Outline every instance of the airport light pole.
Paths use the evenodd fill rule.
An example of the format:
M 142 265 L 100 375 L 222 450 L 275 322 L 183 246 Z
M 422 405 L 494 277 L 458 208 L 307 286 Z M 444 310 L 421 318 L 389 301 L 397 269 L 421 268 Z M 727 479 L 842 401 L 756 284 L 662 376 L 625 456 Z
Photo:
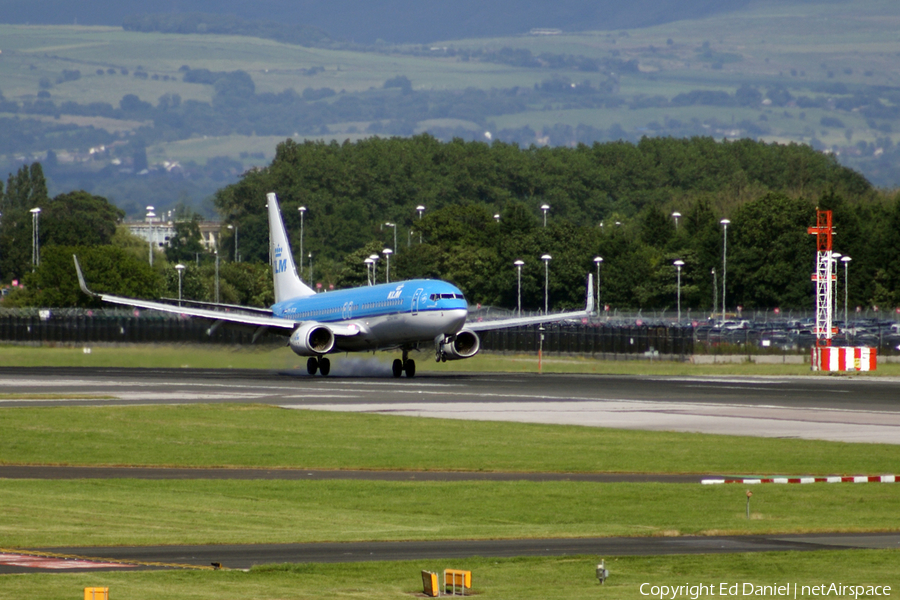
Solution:
M 718 300 L 717 289 L 717 276 L 715 268 L 711 268 L 711 273 L 713 277 L 713 309 L 712 314 L 714 319 L 718 309 L 717 300 Z
M 727 227 L 730 222 L 728 219 L 723 219 L 719 222 L 723 227 L 723 259 L 722 304 L 722 321 L 724 324 L 726 309 L 726 286 L 727 264 Z
M 308 253 L 309 265 L 309 281 L 310 287 L 313 287 L 313 261 L 312 263 L 313 256 L 311 252 Z M 302 257 L 301 255 L 301 259 L 302 261 Z
M 843 254 L 833 252 L 831 256 L 832 262 L 833 280 L 834 278 L 833 289 L 833 313 L 835 319 L 838 314 L 837 273 L 836 275 L 838 260 Z
M 600 268 L 604 259 L 600 256 L 596 256 L 593 260 L 596 265 L 597 269 L 597 273 L 596 292 L 595 302 L 597 306 L 597 316 L 600 317 L 600 302 L 599 298 L 600 294 Z
M 372 285 L 372 280 L 371 267 L 374 261 L 370 258 L 367 257 L 364 261 L 367 271 L 367 285 L 370 286 Z
M 390 248 L 386 248 L 382 251 L 386 258 L 386 283 L 390 283 L 390 257 L 393 252 Z
M 421 222 L 422 216 L 422 215 L 425 209 L 425 205 L 417 205 L 416 209 L 418 213 L 418 218 Z M 422 233 L 420 228 L 419 236 L 420 240 L 420 245 L 422 242 Z
M 302 269 L 302 258 L 304 255 L 303 251 L 304 235 L 304 218 L 306 210 L 307 210 L 305 206 L 298 207 L 298 211 L 300 215 L 301 228 L 300 235 L 300 250 L 299 255 L 301 258 L 301 271 Z M 302 280 L 302 272 L 299 274 Z
M 234 262 L 240 262 L 240 257 L 238 247 L 239 249 L 238 242 L 238 227 L 235 223 L 235 225 L 228 225 L 227 228 L 234 231 L 235 235 L 234 240 Z
M 33 220 L 32 268 L 33 273 L 36 267 L 40 265 L 39 234 L 39 215 L 42 209 L 35 207 L 30 210 Z
M 373 254 L 368 257 L 372 262 L 372 285 L 377 284 L 377 262 L 380 258 L 380 256 L 376 254 Z
M 521 317 L 521 269 L 525 262 L 520 259 L 513 262 L 517 269 L 517 277 L 518 281 L 517 290 L 517 312 L 519 317 Z
M 180 263 L 175 265 L 175 269 L 177 270 L 178 276 L 179 285 L 178 292 L 179 306 L 183 305 L 182 304 L 182 278 L 185 267 L 183 264 Z
M 147 210 L 146 219 L 149 224 L 148 244 L 149 252 L 149 264 L 152 268 L 153 262 L 153 218 L 157 215 L 155 215 L 153 206 L 147 206 L 146 208 Z
M 678 227 L 678 223 L 679 219 L 682 215 L 678 212 L 673 212 L 671 216 L 672 216 L 675 222 L 675 226 L 676 232 L 677 234 Z
M 544 254 L 541 258 L 545 264 L 545 300 L 544 315 L 548 314 L 548 308 L 549 286 L 549 261 L 553 258 L 548 254 Z
M 680 326 L 681 320 L 681 312 L 680 293 L 681 271 L 682 266 L 686 263 L 680 259 L 673 262 L 677 269 L 677 322 Z
M 848 265 L 851 260 L 851 257 L 845 255 L 841 259 L 844 265 L 845 277 L 845 293 L 844 314 L 844 318 L 845 328 L 849 328 L 848 315 Z
M 546 204 L 544 204 L 540 207 L 543 212 L 543 227 L 546 227 L 547 221 L 547 213 L 550 209 L 550 205 Z
M 217 249 L 214 254 L 215 254 L 215 301 L 217 304 L 220 303 L 220 297 L 219 274 L 219 257 Z

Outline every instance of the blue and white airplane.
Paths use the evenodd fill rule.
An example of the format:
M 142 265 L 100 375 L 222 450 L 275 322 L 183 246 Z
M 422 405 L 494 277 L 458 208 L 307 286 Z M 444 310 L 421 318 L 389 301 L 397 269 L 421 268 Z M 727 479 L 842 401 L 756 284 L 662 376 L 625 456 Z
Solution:
M 307 371 L 311 376 L 318 372 L 327 377 L 330 371 L 329 353 L 401 349 L 402 357 L 393 361 L 392 370 L 395 377 L 415 375 L 415 362 L 408 356 L 410 351 L 433 346 L 437 361 L 458 360 L 473 357 L 480 349 L 479 331 L 556 321 L 589 316 L 593 308 L 592 277 L 588 275 L 586 309 L 581 311 L 539 316 L 467 323 L 468 306 L 463 294 L 456 286 L 440 280 L 418 279 L 340 290 L 319 294 L 303 282 L 298 275 L 275 193 L 268 193 L 267 198 L 275 303 L 268 309 L 241 306 L 206 304 L 215 308 L 196 308 L 90 292 L 87 287 L 77 258 L 73 256 L 81 290 L 106 302 L 208 319 L 214 322 L 211 330 L 223 324 L 257 327 L 256 337 L 267 331 L 283 334 L 289 338 L 288 345 L 299 356 L 307 357 Z

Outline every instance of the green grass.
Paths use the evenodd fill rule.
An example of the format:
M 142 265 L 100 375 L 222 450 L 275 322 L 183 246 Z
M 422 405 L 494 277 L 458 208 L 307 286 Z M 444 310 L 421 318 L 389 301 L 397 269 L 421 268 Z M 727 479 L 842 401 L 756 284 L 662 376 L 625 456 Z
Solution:
M 566 426 L 471 421 L 291 410 L 259 405 L 188 405 L 176 406 L 13 408 L 0 411 L 0 462 L 7 464 L 125 465 L 204 467 L 262 467 L 275 468 L 553 472 L 618 472 L 788 474 L 873 474 L 897 472 L 897 446 L 882 444 L 854 444 L 834 442 L 637 431 Z
M 728 587 L 738 583 L 740 592 L 744 582 L 759 585 L 788 584 L 817 585 L 841 582 L 846 585 L 892 585 L 891 595 L 896 594 L 900 554 L 896 551 L 849 551 L 804 553 L 769 553 L 722 555 L 647 557 L 619 557 L 578 556 L 559 558 L 481 558 L 340 564 L 307 564 L 255 568 L 248 572 L 230 571 L 56 573 L 2 577 L 0 600 L 35 598 L 43 600 L 65 600 L 81 597 L 83 587 L 109 587 L 110 598 L 152 598 L 156 600 L 203 600 L 275 598 L 286 600 L 321 598 L 361 598 L 380 600 L 414 597 L 422 592 L 420 571 L 427 570 L 440 574 L 446 567 L 472 570 L 474 596 L 483 599 L 540 598 L 549 600 L 644 599 L 640 587 L 644 582 L 654 585 L 714 584 L 717 596 L 723 583 Z M 611 576 L 602 588 L 594 577 L 595 566 L 604 557 Z
M 0 345 L 0 365 L 10 367 L 115 367 L 138 368 L 226 368 L 286 370 L 295 369 L 305 371 L 306 359 L 295 355 L 284 347 L 230 347 L 207 345 L 146 345 L 130 345 L 90 346 L 91 354 L 86 354 L 82 346 L 37 346 Z M 570 357 L 547 353 L 543 359 L 542 373 L 586 373 L 591 374 L 704 376 L 708 375 L 807 376 L 836 376 L 810 372 L 807 364 L 755 364 L 743 362 L 707 365 L 694 365 L 686 362 L 634 360 L 602 360 L 576 356 Z M 538 372 L 537 355 L 511 355 L 483 353 L 471 359 L 437 364 L 433 361 L 431 353 L 426 351 L 410 355 L 417 361 L 417 370 L 422 373 L 485 372 Z M 374 357 L 362 355 L 335 355 L 331 357 L 334 371 L 339 371 L 339 366 L 348 356 L 352 360 L 375 361 L 386 365 L 400 354 L 380 353 Z M 900 364 L 881 363 L 875 372 L 854 374 L 861 377 L 900 376 Z
M 685 484 L 550 482 L 426 482 L 235 480 L 162 480 L 107 479 L 103 480 L 7 480 L 0 489 L 0 537 L 5 548 L 27 547 L 271 543 L 530 538 L 747 534 L 897 530 L 900 492 L 894 484 L 756 486 L 751 504 L 751 519 L 746 519 L 745 486 Z
M 273 369 L 292 368 L 302 362 L 286 348 L 259 347 L 244 347 L 172 345 L 95 346 L 88 344 L 84 346 L 37 347 L 33 346 L 0 346 L 0 365 L 11 367 L 107 367 L 158 368 L 222 368 L 227 369 L 240 368 Z M 84 347 L 90 348 L 90 354 L 85 352 Z

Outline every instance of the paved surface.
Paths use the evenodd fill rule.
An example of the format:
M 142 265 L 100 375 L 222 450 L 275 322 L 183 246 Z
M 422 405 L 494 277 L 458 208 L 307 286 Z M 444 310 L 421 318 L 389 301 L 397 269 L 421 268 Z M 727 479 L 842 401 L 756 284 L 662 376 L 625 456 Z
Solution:
M 311 377 L 302 372 L 226 371 L 183 369 L 76 369 L 64 368 L 0 369 L 0 388 L 6 396 L 0 400 L 0 406 L 256 402 L 296 408 L 366 412 L 480 420 L 496 420 L 792 438 L 900 444 L 900 380 L 854 377 L 652 377 L 577 375 L 493 374 L 424 374 L 411 380 L 377 376 L 381 363 L 354 359 L 339 361 L 335 377 Z M 41 399 L 48 394 L 66 395 L 59 399 Z
M 612 483 L 701 483 L 703 479 L 715 478 L 715 475 L 684 475 L 629 473 L 614 474 L 604 473 L 535 473 L 424 471 L 311 470 L 305 469 L 201 468 L 108 467 L 32 466 L 0 465 L 0 479 L 99 479 L 122 478 L 158 480 L 230 479 L 243 480 L 339 480 L 402 481 L 566 481 Z
M 54 548 L 31 549 L 43 557 L 64 556 L 70 560 L 87 559 L 98 561 L 94 568 L 78 563 L 68 570 L 100 570 L 121 569 L 124 562 L 136 569 L 185 568 L 208 568 L 213 563 L 220 563 L 224 568 L 244 569 L 261 564 L 300 563 L 312 562 L 327 563 L 437 559 L 459 559 L 473 557 L 557 556 L 586 555 L 600 557 L 654 555 L 738 553 L 772 551 L 806 551 L 857 548 L 900 548 L 900 534 L 830 534 L 753 536 L 574 538 L 565 539 L 515 540 L 329 543 L 197 546 Z M 42 568 L 4 565 L 0 553 L 0 573 L 33 572 Z M 26 555 L 29 550 L 17 550 Z

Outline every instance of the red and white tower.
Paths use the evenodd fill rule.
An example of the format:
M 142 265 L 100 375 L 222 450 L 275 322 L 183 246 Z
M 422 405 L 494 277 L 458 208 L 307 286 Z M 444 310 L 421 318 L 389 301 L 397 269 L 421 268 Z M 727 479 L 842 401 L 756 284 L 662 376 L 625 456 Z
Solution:
M 833 326 L 833 313 L 836 276 L 836 268 L 832 250 L 832 244 L 834 232 L 832 225 L 832 210 L 817 210 L 817 225 L 808 229 L 808 233 L 816 236 L 817 244 L 816 270 L 811 279 L 816 282 L 816 344 L 812 351 L 811 362 L 811 370 L 836 371 L 868 371 L 876 369 L 877 353 L 875 348 L 849 347 L 831 347 L 832 337 L 836 330 Z
M 817 246 L 816 270 L 811 279 L 816 282 L 816 348 L 827 347 L 831 346 L 832 335 L 836 332 L 832 328 L 833 318 L 834 283 L 836 278 L 833 268 L 832 243 L 834 234 L 832 224 L 832 210 L 817 210 L 817 226 L 808 228 L 808 233 L 816 236 Z

